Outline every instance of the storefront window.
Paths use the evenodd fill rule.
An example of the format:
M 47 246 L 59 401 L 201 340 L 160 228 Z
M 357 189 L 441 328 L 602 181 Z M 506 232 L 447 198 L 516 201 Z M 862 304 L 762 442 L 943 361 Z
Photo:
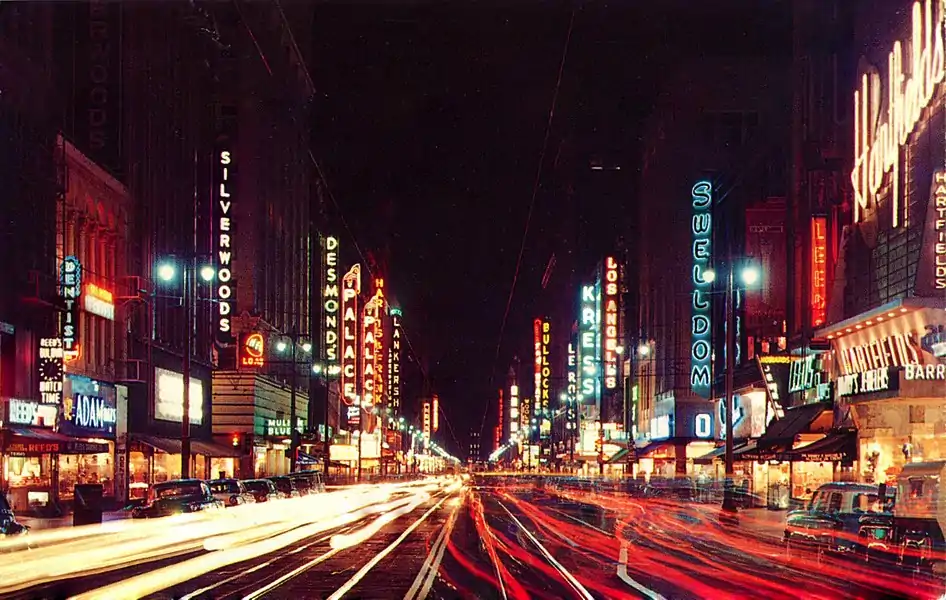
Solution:
M 180 454 L 169 454 L 161 452 L 154 452 L 154 466 L 153 483 L 160 483 L 181 478 L 181 458 Z
M 101 453 L 97 454 L 77 455 L 62 455 L 58 456 L 59 476 L 59 499 L 72 499 L 74 495 L 74 486 L 84 484 L 102 484 L 104 496 L 114 496 L 114 467 L 111 457 L 111 453 Z
M 207 474 L 207 461 L 205 455 L 194 455 L 192 458 L 193 464 L 192 477 L 204 480 L 208 479 Z
M 129 453 L 128 480 L 129 478 L 129 500 L 143 499 L 147 497 L 147 493 L 150 483 L 150 457 L 143 452 L 133 451 Z
M 51 483 L 50 455 L 45 455 L 41 457 L 20 457 L 12 456 L 6 457 L 6 480 L 11 488 L 24 487 L 49 487 Z
M 211 466 L 209 478 L 215 479 L 220 478 L 230 478 L 234 477 L 235 467 L 235 458 L 211 458 Z

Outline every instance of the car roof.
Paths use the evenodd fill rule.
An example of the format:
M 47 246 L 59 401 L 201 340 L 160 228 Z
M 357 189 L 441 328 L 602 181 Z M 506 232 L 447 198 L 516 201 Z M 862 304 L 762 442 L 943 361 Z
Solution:
M 879 489 L 878 485 L 874 485 L 852 482 L 830 482 L 822 485 L 817 489 L 820 491 L 845 491 L 867 493 L 877 493 Z

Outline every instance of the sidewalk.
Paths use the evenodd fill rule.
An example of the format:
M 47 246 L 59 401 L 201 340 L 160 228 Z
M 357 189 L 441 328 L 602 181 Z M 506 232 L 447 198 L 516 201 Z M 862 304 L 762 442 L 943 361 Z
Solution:
M 24 516 L 16 515 L 16 522 L 27 526 L 34 531 L 45 530 L 73 526 L 73 515 L 70 514 L 59 517 L 47 518 Z M 103 522 L 121 520 L 131 518 L 131 511 L 108 511 L 103 513 Z

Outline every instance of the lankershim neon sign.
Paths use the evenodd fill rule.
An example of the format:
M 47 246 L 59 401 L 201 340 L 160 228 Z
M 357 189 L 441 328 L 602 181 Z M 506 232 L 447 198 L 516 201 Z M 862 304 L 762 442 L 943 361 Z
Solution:
M 878 70 L 872 67 L 861 75 L 860 88 L 854 94 L 854 129 L 855 161 L 851 176 L 855 196 L 854 209 L 854 223 L 859 222 L 873 200 L 876 207 L 878 194 L 888 173 L 892 173 L 891 186 L 892 227 L 900 226 L 902 210 L 901 193 L 900 150 L 907 142 L 935 94 L 936 86 L 944 80 L 944 34 L 940 19 L 934 20 L 932 0 L 926 0 L 925 5 L 918 1 L 913 4 L 912 17 L 912 36 L 909 42 L 909 60 L 905 63 L 910 75 L 904 72 L 903 46 L 900 41 L 895 42 L 888 56 L 886 121 L 881 124 L 883 88 Z
M 692 277 L 694 288 L 692 296 L 691 335 L 691 368 L 690 385 L 693 392 L 704 397 L 710 397 L 711 369 L 711 355 L 710 298 L 709 294 L 711 282 L 705 280 L 704 273 L 710 267 L 712 223 L 711 217 L 712 199 L 712 183 L 701 181 L 692 187 L 692 256 L 693 260 Z

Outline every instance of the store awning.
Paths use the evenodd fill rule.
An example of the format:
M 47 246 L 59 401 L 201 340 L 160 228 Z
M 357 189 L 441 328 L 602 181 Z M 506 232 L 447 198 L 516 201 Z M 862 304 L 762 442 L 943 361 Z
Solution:
M 778 454 L 777 459 L 796 462 L 830 462 L 854 460 L 856 453 L 856 432 L 838 432 L 830 434 L 824 438 L 800 448 Z
M 735 448 L 733 452 L 734 460 L 741 461 L 748 461 L 769 460 L 774 459 L 775 449 L 771 447 L 762 447 L 759 440 L 749 440 L 747 443 L 739 447 Z
M 638 457 L 645 457 L 660 449 L 665 448 L 674 444 L 674 439 L 666 439 L 664 440 L 655 441 L 643 446 L 638 447 L 636 451 Z
M 693 459 L 695 463 L 710 463 L 716 459 L 723 458 L 725 453 L 725 445 L 718 447 L 704 455 L 697 457 Z
M 109 444 L 100 442 L 91 442 L 57 433 L 49 429 L 24 427 L 20 428 L 13 427 L 6 430 L 3 446 L 4 451 L 11 454 L 33 455 L 46 454 L 96 454 L 109 452 Z
M 621 448 L 607 460 L 607 464 L 621 464 L 633 462 L 637 459 L 636 451 L 632 448 Z
M 791 408 L 786 410 L 783 418 L 771 421 L 763 434 L 758 441 L 758 448 L 770 448 L 778 446 L 789 448 L 794 444 L 797 436 L 802 433 L 810 432 L 815 421 L 831 408 L 830 404 L 822 403 L 813 403 Z M 832 424 L 828 423 L 822 430 L 826 430 Z
M 156 436 L 133 434 L 132 441 L 140 443 L 150 447 L 155 450 L 169 454 L 181 454 L 181 440 Z
M 191 454 L 215 458 L 236 458 L 242 456 L 242 449 L 234 447 L 201 440 L 197 440 L 191 439 Z
M 312 465 L 321 464 L 321 460 L 309 454 L 300 451 L 297 456 L 296 465 Z

